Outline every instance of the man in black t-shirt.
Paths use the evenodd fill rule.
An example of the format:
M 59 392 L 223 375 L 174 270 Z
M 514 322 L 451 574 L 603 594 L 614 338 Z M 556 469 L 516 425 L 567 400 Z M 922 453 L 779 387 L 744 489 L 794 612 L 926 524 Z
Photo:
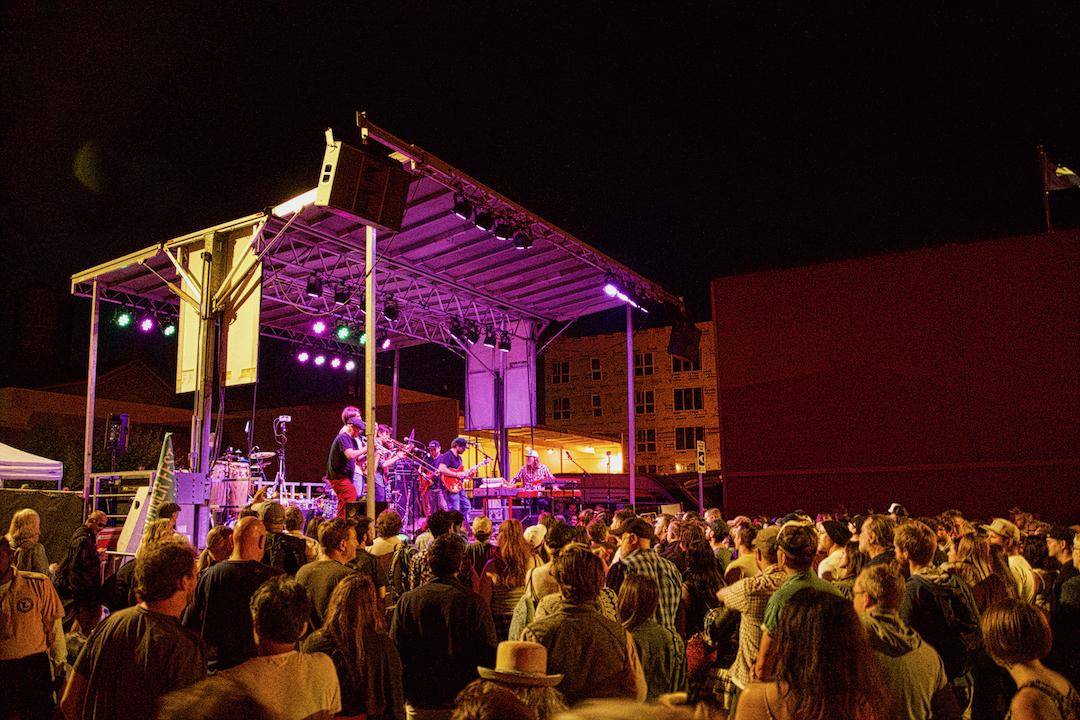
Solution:
M 466 518 L 471 505 L 462 481 L 471 474 L 462 470 L 463 463 L 461 456 L 467 448 L 469 442 L 464 438 L 459 437 L 452 441 L 450 450 L 439 456 L 437 463 L 447 507 L 449 511 L 457 510 Z
M 345 518 L 346 503 L 357 501 L 358 495 L 353 483 L 356 460 L 362 457 L 364 453 L 356 439 L 367 429 L 364 422 L 358 415 L 346 419 L 344 426 L 336 437 L 330 449 L 326 477 L 338 499 L 337 518 Z

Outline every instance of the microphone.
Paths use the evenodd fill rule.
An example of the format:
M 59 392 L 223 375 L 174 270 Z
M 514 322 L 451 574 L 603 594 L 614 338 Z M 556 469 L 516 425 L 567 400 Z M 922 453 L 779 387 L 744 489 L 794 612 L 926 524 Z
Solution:
M 567 458 L 572 460 L 572 459 L 571 455 L 569 451 L 566 451 L 566 454 Z

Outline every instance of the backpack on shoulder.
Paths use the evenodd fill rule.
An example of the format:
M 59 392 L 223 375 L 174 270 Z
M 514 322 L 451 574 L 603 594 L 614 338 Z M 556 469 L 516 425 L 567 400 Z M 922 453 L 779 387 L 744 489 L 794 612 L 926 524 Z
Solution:
M 927 575 L 916 575 L 911 579 L 918 583 L 923 595 L 932 597 L 940 615 L 935 625 L 935 638 L 924 634 L 924 639 L 937 650 L 943 662 L 946 675 L 949 679 L 960 677 L 971 671 L 977 660 L 979 651 L 983 644 L 979 612 L 969 588 L 963 581 L 946 573 Z

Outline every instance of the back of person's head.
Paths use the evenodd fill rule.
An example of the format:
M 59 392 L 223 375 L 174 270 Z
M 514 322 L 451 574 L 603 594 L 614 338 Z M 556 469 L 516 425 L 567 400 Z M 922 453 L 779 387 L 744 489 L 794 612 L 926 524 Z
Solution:
M 400 514 L 393 510 L 388 509 L 380 513 L 375 524 L 375 530 L 378 537 L 385 539 L 397 536 L 400 532 L 403 524 Z
M 359 408 L 352 406 L 346 406 L 341 413 L 341 421 L 343 425 L 348 422 L 349 419 L 353 417 L 360 417 L 362 414 Z
M 988 543 L 989 559 L 993 574 L 1001 578 L 1006 587 L 1006 590 L 1010 598 L 1018 598 L 1022 595 L 1018 577 L 1011 569 L 1008 563 L 1006 549 L 1000 545 Z
M 273 501 L 270 501 L 263 504 L 259 512 L 259 514 L 268 532 L 278 532 L 284 529 L 285 515 L 285 509 L 281 504 Z
M 459 531 L 464 525 L 465 520 L 463 514 L 457 510 L 449 511 L 451 522 L 451 531 Z
M 294 580 L 286 576 L 279 576 L 262 583 L 252 596 L 249 605 L 252 616 L 254 629 L 260 637 L 279 643 L 296 643 L 303 633 L 312 610 L 313 606 L 305 588 Z
M 969 566 L 976 582 L 983 580 L 994 573 L 990 545 L 986 536 L 975 533 L 969 533 L 950 540 L 951 545 L 957 563 Z
M 718 517 L 710 522 L 709 526 L 714 542 L 720 542 L 731 537 L 731 529 L 726 521 L 719 517 Z
M 636 513 L 634 509 L 630 508 L 623 508 L 615 511 L 613 522 L 616 528 L 622 525 L 627 520 L 636 517 Z
M 896 571 L 892 569 L 891 564 L 879 564 L 864 569 L 858 577 L 863 589 L 869 597 L 873 598 L 878 608 L 885 611 L 894 612 L 899 610 L 904 590 L 904 582 Z
M 526 538 L 525 532 L 519 520 L 511 518 L 500 523 L 497 543 L 499 550 L 499 557 L 503 564 L 502 576 L 504 584 L 513 587 L 523 586 L 533 555 L 533 546 Z
M 602 518 L 596 518 L 586 527 L 591 541 L 598 544 L 607 540 L 609 529 L 608 523 Z
M 784 553 L 786 565 L 796 570 L 803 571 L 810 567 L 816 554 L 817 544 L 817 536 L 813 527 L 805 524 L 789 523 L 782 527 L 778 536 L 778 548 Z
M 435 577 L 446 578 L 451 577 L 460 570 L 465 553 L 465 546 L 456 535 L 450 534 L 438 535 L 429 545 L 426 552 L 429 565 Z
M 228 557 L 228 552 L 232 546 L 232 542 L 233 529 L 225 525 L 220 525 L 213 528 L 207 533 L 206 540 L 206 547 L 217 562 Z
M 920 566 L 925 566 L 931 563 L 937 549 L 936 534 L 928 527 L 922 523 L 911 521 L 896 528 L 894 536 L 894 544 L 896 548 L 907 553 L 911 561 Z
M 348 540 L 350 531 L 357 527 L 356 518 L 336 518 L 333 520 L 322 523 L 319 529 L 319 542 L 327 553 L 337 551 L 342 543 Z
M 156 720 L 271 720 L 271 716 L 263 704 L 254 698 L 244 685 L 217 675 L 173 691 L 160 698 L 158 712 L 155 716 Z
M 1010 598 L 998 602 L 986 609 L 982 616 L 983 639 L 987 653 L 1001 667 L 1040 660 L 1049 654 L 1053 640 L 1047 614 L 1038 607 L 1019 599 Z
M 626 629 L 632 631 L 639 627 L 654 616 L 658 608 L 659 600 L 659 590 L 657 582 L 651 577 L 636 573 L 625 576 L 619 589 L 617 609 L 621 622 Z
M 481 515 L 474 519 L 472 525 L 472 531 L 475 538 L 478 543 L 485 543 L 491 536 L 493 532 L 493 526 L 491 520 L 486 516 Z
M 256 516 L 248 516 L 239 519 L 234 527 L 233 538 L 234 549 L 233 554 L 244 560 L 261 560 L 264 549 L 265 528 L 261 520 Z
M 168 519 L 172 518 L 178 514 L 181 509 L 179 504 L 173 501 L 166 501 L 158 507 L 158 518 Z
M 1050 570 L 1050 559 L 1046 542 L 1045 536 L 1041 534 L 1030 534 L 1022 537 L 1022 555 L 1034 569 L 1046 570 Z
M 335 640 L 343 655 L 350 674 L 355 682 L 364 682 L 364 653 L 363 630 L 368 629 L 383 632 L 387 626 L 386 616 L 379 603 L 375 586 L 369 576 L 358 573 L 350 573 L 336 585 L 330 595 L 323 630 Z
M 427 523 L 428 528 L 434 537 L 438 537 L 447 534 L 452 530 L 453 524 L 453 519 L 450 512 L 443 510 L 438 510 L 429 516 Z
M 297 532 L 302 531 L 305 519 L 303 513 L 298 507 L 291 505 L 285 509 L 285 529 L 289 532 Z
M 882 686 L 879 665 L 851 601 L 832 593 L 805 588 L 790 596 L 782 609 L 775 639 L 779 649 L 775 677 L 787 685 L 786 706 L 787 716 L 816 720 L 839 718 L 875 717 L 887 701 Z
M 258 518 L 259 516 L 258 512 L 250 505 L 241 509 L 238 514 L 238 520 L 248 517 L 254 517 Z
M 34 510 L 29 508 L 25 508 L 17 511 L 13 516 L 10 525 L 8 535 L 13 545 L 17 545 L 27 538 L 32 537 L 35 533 L 40 535 L 40 515 Z
M 700 524 L 692 522 L 684 522 L 682 526 L 682 531 L 680 535 L 680 543 L 683 548 L 689 548 L 691 544 L 698 542 L 706 542 L 704 529 Z
M 870 516 L 870 523 L 867 529 L 873 536 L 875 545 L 888 549 L 892 548 L 894 543 L 894 534 L 896 527 L 895 521 L 888 515 L 877 514 Z
M 558 521 L 549 528 L 544 541 L 548 548 L 552 553 L 556 553 L 573 541 L 574 534 L 571 528 L 564 522 Z
M 362 547 L 365 545 L 365 540 L 368 536 L 370 528 L 373 522 L 371 518 L 365 515 L 359 515 L 355 517 L 357 537 Z
M 775 526 L 769 526 L 762 529 L 757 535 L 753 546 L 755 550 L 761 552 L 763 558 L 770 563 L 777 563 L 777 556 L 779 527 Z
M 305 535 L 314 540 L 318 541 L 319 533 L 322 525 L 324 521 L 323 518 L 316 516 L 309 521 L 305 530 Z
M 463 697 L 457 702 L 451 716 L 451 720 L 537 720 L 537 714 L 531 709 L 516 695 L 508 689 L 496 689 L 489 692 L 475 693 L 470 693 Z
M 136 551 L 136 557 L 142 554 L 146 549 L 172 540 L 174 536 L 170 520 L 166 518 L 161 518 L 150 523 L 144 528 L 144 532 L 139 545 Z
M 700 579 L 709 578 L 717 584 L 716 590 L 719 590 L 720 579 L 721 575 L 720 566 L 709 543 L 702 539 L 694 542 L 687 548 L 687 575 Z
M 754 548 L 756 538 L 760 530 L 756 525 L 750 524 L 743 524 L 738 527 L 737 535 L 739 544 L 746 548 Z
M 571 602 L 580 604 L 594 601 L 598 595 L 603 584 L 605 574 L 603 561 L 584 546 L 572 544 L 563 548 L 552 567 L 552 575 L 559 584 L 564 597 Z
M 153 602 L 169 599 L 179 590 L 184 579 L 195 575 L 196 554 L 194 549 L 183 540 L 175 540 L 154 545 L 146 548 L 136 560 L 135 575 L 137 597 L 142 601 Z

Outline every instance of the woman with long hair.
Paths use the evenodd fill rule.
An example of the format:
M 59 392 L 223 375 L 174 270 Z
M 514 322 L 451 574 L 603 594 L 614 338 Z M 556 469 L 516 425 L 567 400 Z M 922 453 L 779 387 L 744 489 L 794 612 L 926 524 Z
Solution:
M 209 567 L 228 558 L 232 552 L 233 546 L 232 535 L 233 529 L 225 525 L 220 525 L 211 529 L 206 536 L 206 547 L 201 553 L 197 564 L 196 577 L 200 577 Z
M 517 519 L 508 519 L 499 525 L 496 556 L 488 561 L 480 578 L 479 593 L 490 606 L 499 640 L 508 640 L 509 629 L 515 608 L 525 589 L 525 582 L 528 571 L 542 564 L 534 552 L 531 544 L 525 539 L 522 524 Z
M 685 647 L 673 633 L 659 624 L 655 618 L 659 602 L 659 589 L 655 580 L 645 575 L 631 574 L 624 578 L 619 590 L 617 607 L 621 623 L 634 638 L 648 688 L 646 702 L 656 701 L 661 695 L 683 689 L 685 670 Z
M 15 568 L 23 572 L 34 572 L 49 575 L 49 568 L 46 553 L 44 547 L 40 541 L 41 532 L 40 517 L 37 512 L 29 508 L 25 508 L 18 511 L 13 515 L 7 535 L 9 543 L 15 554 Z
M 950 541 L 948 551 L 948 563 L 943 567 L 946 571 L 959 577 L 970 587 L 978 609 L 982 613 L 990 606 L 1009 597 L 1007 580 L 996 572 L 990 544 L 985 536 L 974 533 L 970 533 Z M 1005 564 L 1005 569 L 1009 576 L 1013 575 Z
M 850 600 L 853 599 L 853 587 L 858 576 L 869 561 L 869 556 L 859 549 L 859 542 L 856 538 L 845 544 L 840 564 L 840 577 L 832 581 L 842 595 Z
M 1066 678 L 1044 666 L 1041 660 L 1050 652 L 1053 640 L 1047 615 L 1040 608 L 1018 599 L 1011 598 L 990 607 L 982 617 L 983 638 L 986 651 L 993 660 L 1010 674 L 1017 687 L 1005 720 L 1077 720 L 1080 716 L 1080 696 Z
M 308 653 L 323 652 L 330 656 L 336 666 L 342 697 L 342 710 L 338 716 L 365 716 L 370 720 L 403 720 L 405 716 L 402 680 L 402 666 L 398 651 L 387 635 L 387 621 L 378 601 L 374 584 L 366 575 L 350 574 L 340 581 L 331 594 L 325 624 L 301 643 L 301 650 Z
M 885 693 L 879 664 L 851 602 L 834 594 L 805 588 L 791 596 L 782 609 L 775 641 L 779 651 L 774 677 L 771 681 L 749 684 L 739 699 L 734 720 L 766 720 L 770 719 L 829 720 L 836 718 L 851 720 L 874 720 L 890 716 L 890 703 Z
M 685 641 L 702 630 L 705 617 L 711 609 L 720 605 L 716 595 L 724 583 L 717 560 L 708 542 L 702 539 L 692 542 L 687 549 L 687 570 L 683 573 L 682 596 L 677 621 L 677 628 Z

